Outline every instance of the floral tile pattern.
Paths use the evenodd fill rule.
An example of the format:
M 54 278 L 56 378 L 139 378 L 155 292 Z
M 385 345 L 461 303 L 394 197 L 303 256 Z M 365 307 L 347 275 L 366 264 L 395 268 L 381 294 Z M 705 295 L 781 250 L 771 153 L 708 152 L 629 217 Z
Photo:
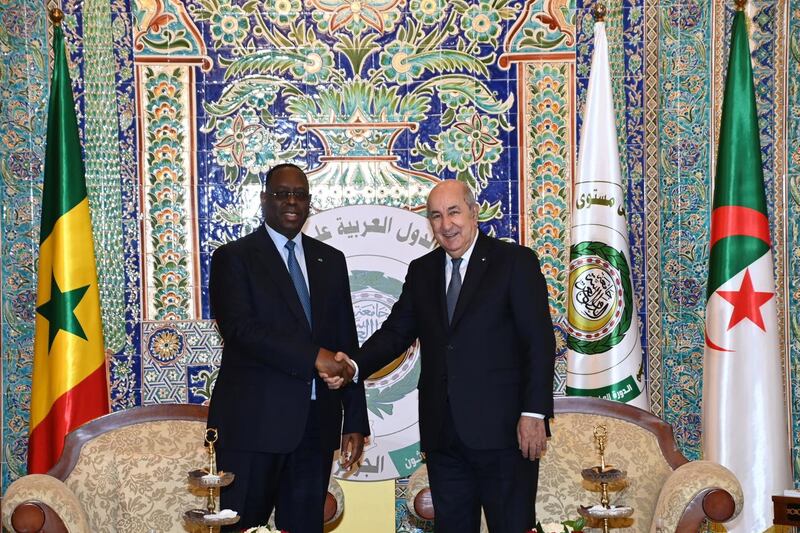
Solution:
M 0 478 L 1 489 L 26 471 L 28 419 L 30 400 L 30 373 L 32 367 L 36 280 L 33 274 L 38 253 L 40 195 L 44 153 L 43 139 L 46 126 L 47 82 L 47 69 L 45 64 L 31 60 L 32 50 L 43 51 L 48 37 L 44 18 L 41 14 L 39 5 L 33 6 L 24 1 L 12 1 L 0 7 L 0 18 L 3 22 L 3 67 L 0 71 L 4 104 L 0 108 L 0 135 L 3 141 L 0 145 L 0 196 L 3 200 L 0 215 L 0 265 L 2 313 L 1 333 L 2 359 L 2 472 Z
M 787 65 L 788 95 L 785 109 L 787 141 L 785 157 L 787 173 L 786 178 L 786 186 L 789 192 L 785 206 L 786 256 L 786 296 L 789 312 L 786 317 L 787 347 L 786 360 L 790 370 L 787 397 L 793 415 L 791 429 L 792 452 L 795 486 L 800 486 L 800 320 L 797 312 L 800 307 L 800 254 L 796 245 L 800 236 L 800 2 L 792 1 L 789 8 L 789 31 L 787 37 L 789 41 L 789 51 Z
M 145 220 L 141 254 L 145 268 L 143 278 L 149 281 L 143 292 L 143 315 L 145 319 L 162 320 L 184 320 L 198 317 L 199 297 L 194 289 L 200 285 L 194 275 L 193 260 L 197 238 L 193 203 L 196 184 L 192 171 L 193 161 L 191 149 L 194 139 L 191 122 L 189 93 L 193 90 L 188 66 L 149 65 L 137 70 L 142 86 L 142 127 L 145 131 L 145 157 L 141 162 L 144 211 L 149 214 Z M 186 147 L 190 148 L 187 156 Z
M 563 62 L 533 63 L 524 66 L 523 77 L 525 100 L 523 123 L 528 125 L 525 132 L 524 157 L 520 157 L 523 172 L 522 218 L 526 223 L 523 242 L 537 251 L 543 273 L 547 279 L 551 312 L 557 336 L 557 360 L 554 393 L 563 396 L 566 384 L 565 343 L 564 325 L 566 320 L 566 274 L 568 262 L 569 212 L 569 191 L 573 178 L 574 167 L 570 158 L 575 150 L 571 143 L 574 136 L 574 108 L 571 104 L 571 96 L 574 85 L 574 61 Z
M 64 0 L 65 26 L 83 138 L 98 255 L 110 373 L 111 401 L 115 410 L 164 401 L 206 402 L 219 358 L 219 339 L 210 317 L 207 284 L 210 255 L 217 246 L 250 230 L 259 220 L 258 192 L 267 168 L 286 159 L 307 167 L 318 209 L 373 202 L 422 211 L 427 193 L 440 179 L 463 179 L 479 194 L 482 228 L 498 236 L 518 240 L 538 251 L 550 285 L 552 308 L 558 335 L 565 297 L 563 284 L 571 182 L 592 50 L 591 2 L 567 0 L 396 0 L 218 1 Z M 653 410 L 673 425 L 682 452 L 691 458 L 699 455 L 704 303 L 711 182 L 730 6 L 693 0 L 647 4 L 642 0 L 610 0 L 607 20 L 620 147 L 627 184 L 634 284 L 645 350 L 650 353 L 648 372 Z M 9 0 L 0 6 L 3 51 L 0 162 L 2 307 L 2 489 L 25 471 L 41 179 L 49 63 L 49 28 L 43 9 L 23 0 Z M 795 471 L 800 473 L 800 325 L 800 257 L 795 251 L 800 217 L 800 61 L 799 0 L 754 0 L 749 8 L 765 170 L 776 251 L 776 276 L 783 301 Z M 431 531 L 408 517 L 398 495 L 397 531 Z M 557 357 L 556 393 L 562 392 L 565 360 Z
M 663 336 L 661 340 L 663 373 L 663 418 L 672 424 L 681 451 L 690 458 L 698 458 L 700 451 L 700 409 L 704 333 L 704 282 L 707 270 L 711 172 L 709 165 L 711 142 L 706 142 L 712 117 L 711 72 L 712 57 L 708 43 L 712 29 L 712 10 L 710 4 L 692 2 L 691 10 L 676 4 L 660 8 L 659 47 L 665 51 L 660 57 L 659 83 L 661 96 L 659 104 L 660 178 L 660 227 L 662 240 L 660 301 Z
M 221 358 L 221 340 L 214 321 L 190 321 L 165 320 L 142 322 L 142 344 L 141 348 L 142 360 L 143 404 L 164 403 L 207 403 L 210 399 L 211 392 Z

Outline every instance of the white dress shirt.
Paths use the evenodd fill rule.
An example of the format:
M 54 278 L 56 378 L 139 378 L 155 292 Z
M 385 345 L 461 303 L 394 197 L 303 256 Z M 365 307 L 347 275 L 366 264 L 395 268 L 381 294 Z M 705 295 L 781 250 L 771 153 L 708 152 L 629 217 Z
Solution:
M 268 224 L 264 223 L 264 226 L 280 254 L 288 273 L 288 259 L 289 251 L 285 246 L 290 239 L 271 228 Z M 303 278 L 310 295 L 310 289 L 306 264 L 302 242 L 302 233 L 298 233 L 292 240 L 295 244 L 294 252 L 302 273 Z M 315 379 L 311 379 L 311 399 L 316 400 L 316 394 Z
M 285 245 L 290 239 L 276 231 L 264 223 L 264 225 L 269 235 L 279 252 L 288 271 L 288 256 L 289 252 Z M 306 285 L 310 295 L 310 289 L 308 281 L 308 276 L 302 241 L 302 233 L 298 233 L 292 240 L 295 244 L 294 252 L 301 269 Z

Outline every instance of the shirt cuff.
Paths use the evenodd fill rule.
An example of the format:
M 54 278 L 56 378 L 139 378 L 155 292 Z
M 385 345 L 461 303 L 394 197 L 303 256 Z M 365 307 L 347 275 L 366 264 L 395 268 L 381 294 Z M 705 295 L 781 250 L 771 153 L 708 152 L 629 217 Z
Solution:
M 521 416 L 531 417 L 533 418 L 544 419 L 545 417 L 543 414 L 530 412 L 523 412 L 522 411 Z
M 357 364 L 354 360 L 348 358 L 348 361 L 350 365 L 354 368 L 355 372 L 352 380 L 354 383 L 358 383 L 359 379 L 359 368 Z

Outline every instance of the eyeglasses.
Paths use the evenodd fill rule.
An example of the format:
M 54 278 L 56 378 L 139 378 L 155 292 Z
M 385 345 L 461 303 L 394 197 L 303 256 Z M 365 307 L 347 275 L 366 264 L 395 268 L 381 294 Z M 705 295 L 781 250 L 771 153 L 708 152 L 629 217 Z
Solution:
M 273 191 L 265 190 L 264 193 L 279 201 L 287 201 L 291 197 L 295 198 L 298 201 L 307 201 L 311 199 L 311 194 L 305 191 L 289 191 L 285 190 L 277 191 Z

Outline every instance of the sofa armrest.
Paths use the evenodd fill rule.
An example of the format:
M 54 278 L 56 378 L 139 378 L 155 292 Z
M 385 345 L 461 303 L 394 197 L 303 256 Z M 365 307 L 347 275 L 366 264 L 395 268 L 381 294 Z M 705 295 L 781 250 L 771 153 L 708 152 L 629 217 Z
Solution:
M 434 517 L 434 512 L 428 476 L 427 467 L 423 464 L 410 476 L 407 488 L 406 506 L 411 514 L 423 520 L 432 520 Z
M 743 502 L 743 495 L 741 486 L 733 473 L 725 467 L 710 461 L 694 461 L 685 464 L 673 471 L 661 489 L 658 499 L 651 528 L 652 533 L 659 527 L 664 531 L 673 531 L 677 533 L 696 532 L 705 518 L 715 522 L 726 522 L 734 518 L 740 513 Z
M 46 504 L 38 501 L 31 501 L 29 500 L 17 505 L 11 516 L 11 521 L 12 531 L 19 533 L 69 533 L 63 521 L 55 511 Z
M 331 477 L 328 488 L 328 492 L 326 496 L 324 511 L 324 523 L 329 524 L 338 520 L 342 515 L 344 508 L 344 495 L 341 487 L 337 480 Z
M 42 532 L 51 532 L 90 533 L 88 519 L 77 497 L 61 480 L 48 475 L 34 474 L 20 478 L 10 485 L 2 500 L 3 526 L 10 531 L 15 531 L 13 523 L 23 531 L 40 520 L 43 525 Z M 35 528 L 28 531 L 37 531 Z

